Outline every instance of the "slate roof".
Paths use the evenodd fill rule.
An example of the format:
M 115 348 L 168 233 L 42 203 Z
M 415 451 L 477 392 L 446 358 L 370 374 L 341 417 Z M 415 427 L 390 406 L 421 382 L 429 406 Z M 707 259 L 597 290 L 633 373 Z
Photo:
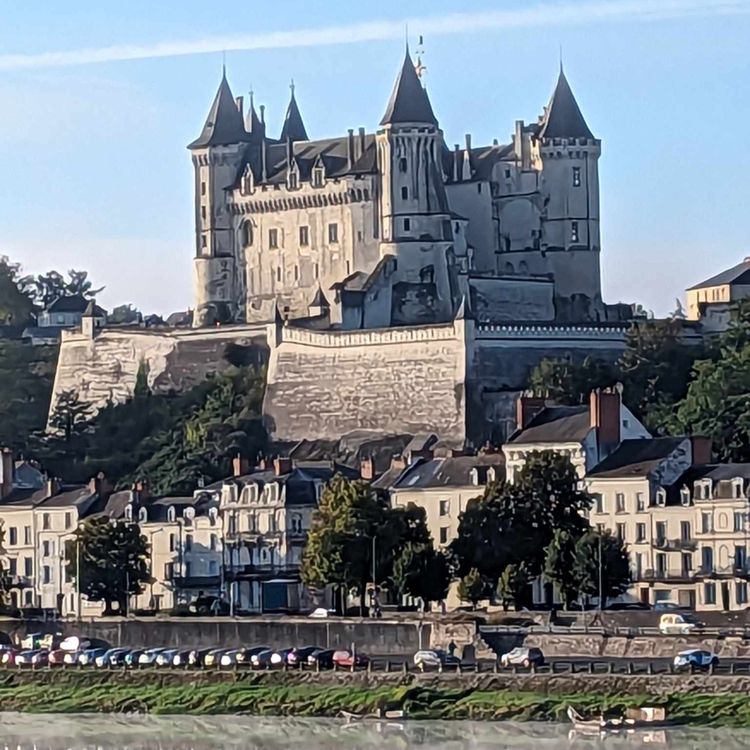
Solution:
M 308 136 L 296 99 L 293 86 L 292 89 L 291 98 L 286 113 L 280 139 L 283 143 L 290 139 L 293 141 L 308 141 Z
M 689 288 L 687 291 L 727 284 L 731 285 L 738 284 L 736 285 L 750 284 L 750 259 L 745 259 L 740 263 L 700 283 Z
M 648 477 L 661 463 L 665 459 L 683 444 L 687 438 L 683 437 L 667 437 L 650 439 L 634 439 L 622 441 L 616 450 L 588 472 L 588 476 L 594 478 L 613 478 Z
M 224 73 L 214 100 L 201 133 L 197 139 L 188 145 L 188 149 L 196 149 L 211 146 L 226 145 L 240 143 L 250 140 L 251 136 L 245 129 L 243 118 L 236 104 L 235 100 Z
M 588 404 L 576 406 L 548 406 L 541 410 L 529 423 L 524 429 L 518 431 L 512 435 L 508 442 L 514 444 L 553 443 L 571 443 L 583 441 L 591 429 Z
M 557 83 L 547 109 L 545 120 L 540 133 L 540 138 L 583 138 L 590 139 L 594 138 L 583 116 L 565 75 L 561 67 Z
M 63 326 L 31 326 L 23 329 L 22 339 L 38 339 L 59 340 L 61 337 L 61 332 L 64 330 L 69 330 L 69 327 Z
M 106 316 L 106 311 L 100 307 L 95 305 L 92 301 L 82 295 L 61 296 L 46 308 L 45 312 L 50 313 L 78 313 L 82 315 L 86 313 L 90 305 L 93 305 L 93 312 L 98 317 Z
M 428 96 L 417 75 L 413 61 L 407 48 L 405 58 L 380 125 L 389 125 L 407 123 L 422 123 L 437 126 L 438 122 L 435 116 Z
M 91 491 L 87 484 L 86 486 L 70 488 L 64 488 L 57 494 L 43 501 L 40 505 L 43 508 L 55 508 L 77 506 L 83 506 L 93 501 L 98 497 L 97 493 Z
M 394 476 L 396 472 L 391 470 L 372 484 L 377 489 L 405 490 L 416 489 L 428 489 L 446 487 L 459 487 L 482 486 L 486 483 L 489 468 L 494 467 L 497 473 L 496 479 L 502 479 L 504 475 L 504 456 L 500 454 L 489 454 L 485 455 L 424 459 L 416 462 L 406 469 L 398 471 L 399 476 Z M 476 467 L 478 475 L 477 485 L 472 481 L 472 471 Z

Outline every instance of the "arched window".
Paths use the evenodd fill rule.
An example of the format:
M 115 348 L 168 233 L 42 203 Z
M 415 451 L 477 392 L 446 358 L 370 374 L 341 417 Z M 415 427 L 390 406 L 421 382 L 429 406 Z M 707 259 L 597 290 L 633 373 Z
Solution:
M 248 247 L 253 245 L 254 236 L 253 229 L 251 221 L 247 220 L 242 225 L 242 234 L 241 239 L 243 246 Z
M 176 514 L 174 506 L 170 506 L 168 509 L 167 514 L 167 518 L 168 522 L 173 523 L 174 523 L 176 518 Z
M 525 261 L 521 261 L 519 265 L 519 274 L 526 275 L 528 275 L 529 272 L 528 265 Z
M 139 522 L 144 523 L 146 522 L 148 517 L 147 513 L 147 509 L 145 507 L 141 507 L 139 511 Z
M 504 273 L 512 275 L 515 274 L 515 269 L 512 263 L 508 262 L 506 262 L 504 266 Z

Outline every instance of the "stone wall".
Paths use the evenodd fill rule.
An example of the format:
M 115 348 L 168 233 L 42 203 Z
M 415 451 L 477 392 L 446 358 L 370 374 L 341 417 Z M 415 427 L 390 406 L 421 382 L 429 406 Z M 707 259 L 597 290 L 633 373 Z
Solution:
M 183 391 L 203 379 L 210 373 L 219 371 L 228 365 L 225 356 L 228 345 L 234 343 L 249 347 L 259 362 L 267 358 L 265 336 L 266 328 L 259 326 L 226 326 L 226 327 L 191 330 L 175 329 L 110 328 L 97 331 L 93 338 L 76 331 L 63 333 L 51 405 L 52 410 L 59 395 L 66 390 L 76 391 L 82 401 L 88 402 L 97 410 L 110 401 L 122 402 L 132 395 L 139 367 L 144 364 L 148 371 L 148 382 L 153 392 Z
M 403 433 L 434 432 L 450 444 L 462 445 L 465 437 L 465 321 L 455 321 L 447 325 L 345 332 L 319 332 L 280 327 L 275 345 L 271 347 L 265 407 L 270 432 L 276 439 L 289 440 L 303 437 L 335 439 L 353 430 L 366 429 Z

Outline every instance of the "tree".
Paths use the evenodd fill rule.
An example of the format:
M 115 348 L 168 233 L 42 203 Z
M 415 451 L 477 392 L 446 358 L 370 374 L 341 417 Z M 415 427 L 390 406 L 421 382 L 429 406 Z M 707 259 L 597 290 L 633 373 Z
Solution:
M 617 367 L 610 363 L 587 356 L 581 363 L 560 359 L 545 358 L 535 367 L 530 376 L 529 386 L 536 396 L 545 398 L 554 404 L 575 405 L 587 402 L 591 391 L 597 388 L 610 387 L 619 381 L 619 373 Z
M 38 275 L 32 282 L 36 303 L 44 310 L 59 298 L 69 296 L 80 295 L 90 299 L 103 291 L 104 287 L 94 289 L 92 283 L 88 278 L 88 272 L 71 269 L 68 273 L 68 279 L 56 271 L 51 271 L 45 274 Z
M 421 599 L 425 607 L 431 602 L 439 602 L 446 598 L 451 580 L 451 573 L 448 558 L 440 551 L 436 551 L 431 544 L 421 544 L 407 543 L 404 547 L 394 563 L 393 580 L 396 590 L 401 594 Z
M 487 582 L 476 568 L 472 568 L 459 582 L 457 592 L 460 600 L 471 602 L 473 609 L 485 597 L 487 589 Z
M 555 584 L 564 602 L 566 608 L 570 608 L 580 594 L 580 581 L 578 577 L 577 562 L 577 543 L 580 536 L 563 529 L 557 529 L 550 544 L 546 549 L 545 566 L 545 578 Z
M 142 593 L 143 584 L 150 582 L 149 567 L 149 546 L 138 525 L 131 522 L 113 521 L 105 517 L 96 517 L 86 521 L 77 529 L 74 538 L 67 544 L 68 574 L 76 583 L 76 588 L 91 601 L 104 601 L 106 614 L 112 614 L 112 603 L 117 603 L 119 613 L 126 613 L 128 597 Z
M 606 599 L 619 596 L 629 588 L 632 580 L 627 549 L 610 531 L 601 532 L 593 529 L 583 534 L 576 543 L 576 558 L 574 572 L 578 581 L 579 593 L 588 597 L 599 596 L 601 579 L 602 609 L 606 604 Z
M 14 325 L 21 326 L 30 324 L 34 310 L 34 301 L 33 296 L 29 289 L 29 277 L 22 277 L 20 264 L 12 263 L 7 256 L 0 256 L 0 325 Z
M 10 586 L 9 574 L 6 568 L 5 551 L 4 546 L 5 532 L 2 523 L 0 523 L 0 606 L 5 605 Z
M 50 415 L 48 425 L 51 430 L 59 432 L 66 448 L 71 449 L 82 440 L 89 421 L 92 416 L 92 409 L 90 404 L 80 401 L 77 391 L 71 390 L 66 390 L 61 392 Z
M 733 313 L 733 319 L 728 330 L 719 337 L 717 360 L 703 360 L 695 363 L 693 371 L 694 375 L 686 394 L 673 411 L 669 423 L 672 432 L 678 434 L 686 433 L 707 436 L 712 439 L 714 453 L 720 462 L 750 462 L 750 304 L 746 303 L 738 306 Z
M 497 593 L 502 603 L 504 610 L 507 611 L 510 603 L 514 604 L 516 610 L 520 610 L 528 598 L 528 589 L 534 577 L 531 573 L 528 566 L 524 561 L 506 566 L 499 580 Z

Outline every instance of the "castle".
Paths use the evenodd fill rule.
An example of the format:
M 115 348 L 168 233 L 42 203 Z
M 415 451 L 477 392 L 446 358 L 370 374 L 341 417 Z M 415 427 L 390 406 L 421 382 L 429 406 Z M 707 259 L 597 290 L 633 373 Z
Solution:
M 310 326 L 348 330 L 446 322 L 466 299 L 478 321 L 605 321 L 610 311 L 602 304 L 599 272 L 600 238 L 598 162 L 602 147 L 587 125 L 562 69 L 549 104 L 535 124 L 517 121 L 510 145 L 473 146 L 467 134 L 465 146 L 449 149 L 408 49 L 377 132 L 352 131 L 341 137 L 310 141 L 293 91 L 279 138 L 268 135 L 263 108 L 259 117 L 251 97 L 247 114 L 223 77 L 200 136 L 189 146 L 195 171 L 195 324 L 271 321 L 278 306 L 285 318 Z
M 195 308 L 192 329 L 100 328 L 85 318 L 79 330 L 63 333 L 54 397 L 71 388 L 94 407 L 132 394 L 138 368 L 145 363 L 153 390 L 182 389 L 224 365 L 227 344 L 242 345 L 268 359 L 265 416 L 270 435 L 281 442 L 305 439 L 335 440 L 353 431 L 398 434 L 436 433 L 451 447 L 475 446 L 488 439 L 502 441 L 513 428 L 515 395 L 526 386 L 530 370 L 544 357 L 582 358 L 589 354 L 612 360 L 622 350 L 631 310 L 627 305 L 606 305 L 601 299 L 598 161 L 602 146 L 587 125 L 562 69 L 548 106 L 534 124 L 517 121 L 511 144 L 447 146 L 430 100 L 408 50 L 376 133 L 350 130 L 343 137 L 310 141 L 293 91 L 280 137 L 268 135 L 263 110 L 234 97 L 224 74 L 201 133 L 189 146 L 195 173 Z

